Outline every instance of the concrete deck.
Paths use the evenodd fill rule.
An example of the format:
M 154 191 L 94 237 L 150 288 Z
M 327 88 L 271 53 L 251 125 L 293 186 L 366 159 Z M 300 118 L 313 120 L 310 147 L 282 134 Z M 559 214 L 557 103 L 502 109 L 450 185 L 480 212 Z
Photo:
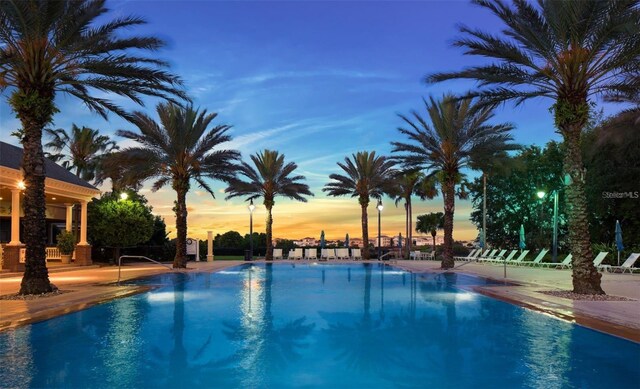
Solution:
M 571 290 L 571 270 L 562 270 L 507 266 L 507 279 L 503 279 L 503 266 L 468 262 L 456 262 L 455 272 L 471 274 L 498 280 L 506 280 L 508 285 L 474 287 L 475 291 L 505 301 L 536 310 L 598 330 L 640 343 L 640 275 L 603 273 L 602 284 L 607 294 L 625 297 L 633 301 L 575 301 L 538 292 L 544 290 Z M 146 286 L 119 286 L 115 284 L 118 267 L 57 267 L 50 270 L 50 281 L 66 292 L 59 295 L 31 300 L 0 300 L 0 330 L 43 320 L 89 307 L 114 298 L 124 297 L 149 290 Z M 122 267 L 122 281 L 171 271 L 153 264 L 135 264 Z M 430 261 L 401 261 L 391 261 L 390 264 L 413 272 L 440 272 L 440 262 Z M 216 261 L 212 262 L 189 262 L 189 272 L 210 272 L 245 263 L 241 261 Z M 15 294 L 19 289 L 22 274 L 0 274 L 0 295 Z M 329 261 L 335 263 L 346 261 Z

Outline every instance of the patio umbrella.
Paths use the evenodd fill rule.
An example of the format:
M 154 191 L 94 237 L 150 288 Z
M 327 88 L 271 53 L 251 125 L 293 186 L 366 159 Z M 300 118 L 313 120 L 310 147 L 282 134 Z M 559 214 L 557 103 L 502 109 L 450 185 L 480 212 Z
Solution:
M 523 250 L 526 248 L 525 236 L 525 232 L 523 224 L 522 223 L 520 227 L 519 238 L 519 247 L 522 251 Z
M 620 266 L 620 252 L 624 250 L 622 234 L 622 230 L 619 222 L 617 219 L 615 229 L 615 240 L 617 248 L 618 254 L 618 266 Z
M 349 235 L 347 232 L 345 239 L 345 247 L 347 247 L 348 249 L 350 241 L 349 236 Z
M 324 230 L 321 231 L 320 244 L 320 248 L 323 249 L 324 249 L 325 245 L 325 235 Z
M 398 246 L 401 250 L 402 248 L 402 239 L 403 241 L 401 233 L 399 233 L 398 244 Z
M 484 238 L 484 232 L 482 228 L 480 228 L 479 237 L 479 247 L 482 249 L 484 249 L 485 245 Z

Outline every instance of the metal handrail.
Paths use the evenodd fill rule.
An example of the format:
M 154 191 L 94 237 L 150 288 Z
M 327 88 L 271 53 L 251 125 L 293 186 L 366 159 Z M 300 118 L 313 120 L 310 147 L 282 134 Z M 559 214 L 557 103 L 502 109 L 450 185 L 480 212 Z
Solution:
M 377 260 L 382 261 L 383 261 L 385 257 L 389 256 L 394 252 L 389 251 L 391 252 L 388 252 L 380 256 L 381 257 Z
M 117 282 L 118 286 L 120 284 L 121 274 L 121 262 L 123 258 L 131 258 L 144 259 L 151 262 L 155 263 L 159 265 L 167 268 L 172 271 L 172 267 L 168 266 L 150 258 L 143 256 L 123 255 L 119 257 L 118 262 L 118 277 Z

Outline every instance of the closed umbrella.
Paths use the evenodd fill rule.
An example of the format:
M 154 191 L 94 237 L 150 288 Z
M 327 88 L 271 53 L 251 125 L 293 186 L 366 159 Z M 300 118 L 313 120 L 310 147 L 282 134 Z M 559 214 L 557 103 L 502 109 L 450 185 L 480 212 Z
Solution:
M 519 238 L 519 247 L 522 251 L 523 250 L 526 248 L 525 233 L 524 227 L 522 223 L 520 227 Z
M 350 246 L 349 242 L 350 243 L 349 235 L 347 232 L 345 239 L 345 247 L 349 248 L 348 247 Z
M 618 254 L 618 266 L 620 266 L 620 253 L 624 250 L 622 234 L 622 230 L 619 222 L 617 219 L 615 229 L 615 238 Z
M 402 241 L 403 239 L 401 233 L 399 233 L 398 244 L 398 246 L 401 250 L 402 248 Z
M 325 245 L 325 235 L 324 230 L 321 231 L 320 244 L 320 248 L 323 249 L 324 249 Z
M 479 237 L 479 247 L 484 250 L 485 244 L 484 232 L 482 228 L 480 228 Z

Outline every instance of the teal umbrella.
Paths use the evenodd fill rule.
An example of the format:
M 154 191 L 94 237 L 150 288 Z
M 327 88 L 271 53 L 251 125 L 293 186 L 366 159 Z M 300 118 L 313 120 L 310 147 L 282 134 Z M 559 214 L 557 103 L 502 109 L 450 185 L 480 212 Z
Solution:
M 401 233 L 399 233 L 398 244 L 398 246 L 401 250 L 402 248 L 402 241 L 403 239 Z
M 320 244 L 320 248 L 323 249 L 324 249 L 325 245 L 325 235 L 324 230 L 321 231 Z
M 345 247 L 347 247 L 348 249 L 350 241 L 349 236 L 349 235 L 347 232 L 345 239 Z
M 618 266 L 620 266 L 620 254 L 624 249 L 622 235 L 622 230 L 619 222 L 617 219 L 615 229 L 615 240 L 617 248 L 618 254 Z
M 484 232 L 482 228 L 480 228 L 479 237 L 478 236 L 479 243 L 479 247 L 484 250 L 485 244 Z
M 525 236 L 525 232 L 523 224 L 522 223 L 520 227 L 519 238 L 519 247 L 522 251 L 523 250 L 526 248 Z

